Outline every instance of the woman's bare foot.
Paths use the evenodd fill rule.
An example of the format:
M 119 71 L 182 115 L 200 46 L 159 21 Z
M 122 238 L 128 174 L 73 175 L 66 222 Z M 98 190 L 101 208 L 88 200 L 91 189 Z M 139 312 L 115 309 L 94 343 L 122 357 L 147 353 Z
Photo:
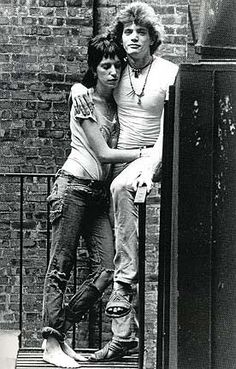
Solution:
M 59 343 L 54 337 L 51 336 L 50 335 L 46 341 L 46 346 L 44 342 L 45 349 L 44 347 L 43 358 L 43 360 L 49 363 L 59 367 L 68 368 L 79 368 L 80 366 L 75 360 L 64 353 Z
M 65 342 L 60 343 L 60 345 L 64 353 L 72 358 L 77 361 L 87 361 L 89 360 L 85 357 L 77 353 L 64 341 Z

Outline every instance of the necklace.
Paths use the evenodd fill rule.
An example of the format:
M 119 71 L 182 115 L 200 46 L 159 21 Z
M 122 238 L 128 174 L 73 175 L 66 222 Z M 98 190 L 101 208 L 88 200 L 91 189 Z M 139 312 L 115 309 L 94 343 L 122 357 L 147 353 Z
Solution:
M 135 78 L 138 78 L 144 68 L 145 69 L 148 65 L 152 64 L 153 60 L 153 57 L 151 57 L 151 59 L 142 67 L 138 68 L 135 66 L 131 64 L 133 63 L 128 62 L 128 63 L 131 68 Z
M 154 59 L 152 59 L 149 66 L 144 82 L 142 89 L 140 94 L 137 93 L 134 88 L 133 85 L 131 78 L 130 67 L 130 65 L 128 65 L 128 70 L 129 78 L 131 89 L 131 90 L 128 94 L 128 96 L 134 96 L 134 95 L 138 97 L 138 101 L 137 104 L 140 105 L 141 105 L 141 99 L 144 95 L 144 93 L 147 81 L 148 76 L 151 69 L 152 64 L 153 60 Z

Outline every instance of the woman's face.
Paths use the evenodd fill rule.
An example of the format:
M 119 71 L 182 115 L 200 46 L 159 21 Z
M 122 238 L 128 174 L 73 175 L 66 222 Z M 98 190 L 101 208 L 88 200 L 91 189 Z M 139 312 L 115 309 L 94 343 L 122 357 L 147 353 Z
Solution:
M 115 58 L 109 58 L 111 57 L 106 58 L 104 57 L 98 65 L 97 68 L 97 86 L 99 83 L 100 87 L 106 88 L 113 89 L 118 85 L 121 73 L 121 62 L 117 55 L 113 57 Z

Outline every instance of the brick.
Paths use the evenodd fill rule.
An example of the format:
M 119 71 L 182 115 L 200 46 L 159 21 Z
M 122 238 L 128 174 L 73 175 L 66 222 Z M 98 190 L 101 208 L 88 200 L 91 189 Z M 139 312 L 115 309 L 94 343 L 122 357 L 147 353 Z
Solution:
M 16 62 L 25 63 L 36 63 L 37 61 L 37 57 L 36 55 L 32 56 L 34 55 L 20 54 L 13 54 L 12 56 L 12 60 Z
M 65 0 L 39 0 L 39 6 L 44 7 L 64 7 L 65 5 Z
M 23 51 L 23 46 L 19 45 L 17 45 L 11 44 L 13 45 L 7 44 L 0 44 L 0 53 L 5 53 L 9 54 L 14 53 L 22 53 Z
M 81 1 L 83 0 L 67 0 L 67 3 L 68 7 L 82 7 L 83 2 Z
M 37 18 L 35 17 L 36 18 L 32 17 L 22 17 L 21 19 L 23 27 L 25 25 L 36 25 L 37 23 Z

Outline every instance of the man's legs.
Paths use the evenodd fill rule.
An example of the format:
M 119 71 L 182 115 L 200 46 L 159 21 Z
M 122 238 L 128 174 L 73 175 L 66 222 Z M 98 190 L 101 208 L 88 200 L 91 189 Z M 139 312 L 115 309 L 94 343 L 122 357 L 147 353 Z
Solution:
M 131 303 L 132 297 L 132 284 L 137 283 L 138 267 L 138 223 L 137 208 L 134 203 L 135 192 L 132 187 L 132 183 L 139 175 L 146 161 L 146 157 L 136 160 L 127 166 L 113 181 L 111 185 L 111 190 L 113 199 L 115 223 L 115 245 L 116 245 L 114 262 L 115 266 L 114 283 L 113 291 L 107 305 L 106 312 L 108 316 L 113 316 L 112 324 L 113 338 L 103 349 L 98 351 L 90 357 L 92 361 L 103 361 L 114 360 L 125 355 L 129 349 L 137 346 L 136 332 L 137 330 L 137 320 L 135 315 L 135 311 Z

